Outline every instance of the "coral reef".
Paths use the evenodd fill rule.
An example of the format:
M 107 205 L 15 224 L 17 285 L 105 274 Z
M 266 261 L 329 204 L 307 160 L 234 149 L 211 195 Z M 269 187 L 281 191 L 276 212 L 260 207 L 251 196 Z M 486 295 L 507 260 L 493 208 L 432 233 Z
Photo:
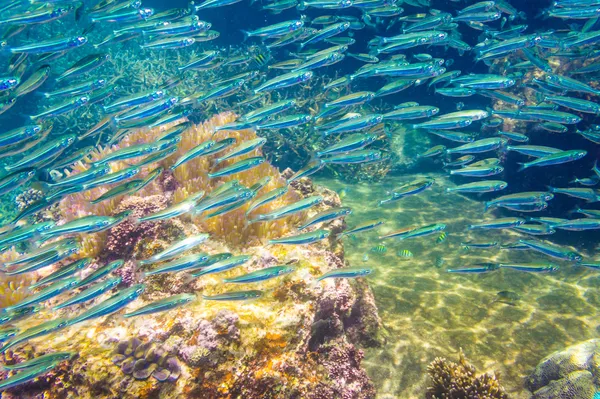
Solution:
M 597 382 L 600 375 L 600 339 L 592 339 L 566 348 L 551 354 L 542 360 L 536 367 L 534 371 L 526 380 L 525 386 L 533 393 L 533 399 L 548 399 L 552 398 L 571 399 L 593 399 L 596 391 L 600 390 Z
M 508 399 L 508 396 L 495 375 L 485 374 L 477 376 L 475 367 L 468 363 L 461 350 L 459 357 L 459 362 L 455 363 L 442 358 L 437 358 L 429 365 L 427 370 L 432 380 L 431 386 L 427 388 L 426 397 L 430 399 Z
M 219 360 L 224 360 L 223 355 L 227 353 L 222 350 L 228 344 L 239 341 L 240 335 L 238 326 L 239 318 L 234 312 L 223 310 L 218 312 L 213 320 L 199 320 L 198 324 L 194 332 L 194 339 L 191 345 L 182 344 L 179 348 L 179 354 L 189 365 L 197 367 L 207 366 L 214 367 L 219 363 Z
M 182 372 L 177 358 L 172 356 L 159 344 L 152 342 L 142 343 L 137 337 L 132 338 L 119 342 L 115 348 L 112 360 L 115 365 L 119 366 L 124 373 L 138 380 L 146 380 L 151 376 L 160 382 L 173 382 L 177 380 Z
M 107 189 L 97 188 L 65 197 L 59 206 L 64 221 L 92 214 L 113 215 L 129 210 L 132 217 L 106 232 L 84 235 L 80 256 L 92 256 L 94 260 L 84 276 L 115 259 L 123 259 L 126 263 L 114 272 L 123 278 L 122 286 L 139 282 L 141 271 L 152 269 L 155 265 L 139 266 L 137 261 L 154 255 L 186 236 L 208 232 L 210 238 L 190 251 L 210 254 L 227 253 L 252 255 L 252 259 L 237 269 L 193 279 L 186 272 L 151 275 L 144 278 L 146 289 L 140 298 L 126 309 L 131 310 L 173 294 L 193 292 L 210 296 L 234 289 L 262 289 L 263 298 L 245 302 L 226 302 L 198 299 L 182 307 L 163 312 L 127 318 L 116 315 L 90 320 L 30 343 L 29 352 L 40 354 L 58 348 L 79 353 L 79 357 L 68 364 L 68 373 L 61 367 L 51 374 L 61 383 L 24 385 L 24 390 L 7 391 L 24 399 L 42 396 L 90 398 L 191 397 L 213 398 L 242 397 L 246 399 L 282 398 L 375 398 L 374 387 L 361 365 L 363 354 L 359 347 L 380 345 L 380 323 L 372 295 L 364 280 L 315 282 L 316 277 L 334 268 L 346 267 L 342 244 L 332 239 L 306 246 L 264 246 L 266 240 L 296 231 L 295 227 L 307 217 L 341 203 L 335 192 L 314 185 L 307 178 L 293 184 L 286 195 L 260 209 L 267 212 L 313 194 L 323 195 L 324 202 L 304 213 L 267 223 L 247 224 L 245 214 L 247 205 L 221 216 L 208 219 L 183 215 L 168 220 L 137 223 L 133 219 L 168 207 L 201 190 L 209 192 L 234 177 L 248 187 L 266 176 L 271 178 L 263 192 L 286 184 L 284 176 L 268 163 L 229 178 L 209 179 L 208 172 L 214 168 L 213 157 L 196 159 L 176 169 L 174 173 L 166 172 L 136 194 L 95 204 L 89 202 Z M 183 153 L 199 143 L 210 139 L 215 126 L 233 121 L 234 115 L 226 112 L 185 131 L 178 152 L 160 163 L 166 169 Z M 229 287 L 222 280 L 271 266 L 294 263 L 295 272 L 269 281 Z M 164 133 L 164 129 L 133 131 L 117 145 L 91 153 L 86 163 L 77 163 L 74 174 L 88 169 L 90 164 L 124 145 L 153 140 Z M 52 312 L 51 308 L 63 298 L 49 300 L 46 307 L 22 323 L 19 328 L 27 328 L 57 317 L 69 317 L 102 300 Z M 255 138 L 253 130 L 219 132 L 214 138 L 236 137 L 239 141 Z M 110 167 L 118 171 L 127 166 L 122 162 L 113 162 Z M 337 221 L 331 224 L 332 231 L 342 229 L 344 221 Z M 139 174 L 143 177 L 151 170 L 145 166 Z M 15 348 L 14 355 L 19 357 L 24 348 Z M 115 362 L 123 372 L 116 372 Z

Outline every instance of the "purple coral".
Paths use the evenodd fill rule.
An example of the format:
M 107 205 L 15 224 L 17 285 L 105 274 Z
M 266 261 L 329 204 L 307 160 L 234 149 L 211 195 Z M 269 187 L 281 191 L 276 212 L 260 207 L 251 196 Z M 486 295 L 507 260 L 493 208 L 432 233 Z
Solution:
M 213 319 L 213 324 L 221 338 L 229 342 L 236 341 L 240 338 L 240 332 L 238 326 L 239 320 L 239 316 L 235 313 L 231 311 L 227 310 L 220 310 L 217 314 L 214 320 Z
M 375 388 L 366 373 L 361 367 L 361 362 L 364 356 L 363 351 L 357 349 L 354 345 L 341 341 L 320 347 L 319 352 L 323 357 L 322 364 L 328 371 L 330 378 L 333 382 L 331 388 L 335 393 L 334 397 L 345 399 L 375 398 Z
M 174 192 L 178 188 L 179 184 L 175 178 L 171 169 L 165 169 L 158 178 L 157 181 L 161 188 L 163 192 L 170 193 Z
M 152 239 L 157 238 L 164 222 L 158 222 L 136 223 L 135 219 L 161 210 L 166 208 L 168 204 L 168 200 L 166 196 L 162 195 L 156 195 L 148 197 L 128 197 L 122 201 L 116 211 L 118 213 L 128 210 L 132 210 L 132 217 L 116 226 L 110 230 L 107 238 L 106 247 L 114 258 L 128 258 L 134 250 L 136 243 L 145 238 Z
M 132 261 L 127 261 L 123 266 L 115 270 L 114 274 L 122 278 L 121 284 L 122 284 L 128 287 L 132 285 L 136 282 L 137 278 L 137 267 L 136 262 Z

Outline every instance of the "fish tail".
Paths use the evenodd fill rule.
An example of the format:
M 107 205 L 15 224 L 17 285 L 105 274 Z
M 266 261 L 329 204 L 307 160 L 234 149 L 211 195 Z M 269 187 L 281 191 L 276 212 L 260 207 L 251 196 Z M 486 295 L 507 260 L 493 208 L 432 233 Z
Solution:
M 39 115 L 33 115 L 21 114 L 21 113 L 18 115 L 24 119 L 26 123 L 32 122 L 36 122 L 34 121 L 39 118 Z
M 244 36 L 244 41 L 248 40 L 249 39 L 251 34 L 250 33 L 250 32 L 245 30 L 241 30 L 241 31 Z
M 528 168 L 528 167 L 527 163 L 518 163 L 520 166 L 517 171 L 518 172 L 520 172 Z
M 8 342 L 0 348 L 0 353 L 5 353 L 12 345 L 10 341 Z

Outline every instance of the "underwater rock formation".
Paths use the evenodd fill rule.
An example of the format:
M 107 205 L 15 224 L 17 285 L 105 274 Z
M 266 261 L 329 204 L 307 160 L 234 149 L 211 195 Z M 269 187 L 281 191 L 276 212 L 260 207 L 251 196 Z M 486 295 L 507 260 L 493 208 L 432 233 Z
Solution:
M 60 384 L 25 384 L 18 391 L 20 399 L 47 397 L 63 398 L 126 399 L 156 397 L 168 398 L 305 398 L 309 399 L 336 398 L 370 399 L 375 397 L 374 387 L 361 365 L 363 354 L 360 346 L 380 345 L 380 322 L 372 293 L 364 280 L 330 279 L 317 283 L 315 278 L 330 270 L 347 266 L 341 242 L 331 239 L 304 246 L 265 245 L 268 240 L 296 231 L 296 226 L 306 218 L 341 203 L 336 193 L 316 186 L 309 179 L 300 179 L 286 195 L 261 208 L 263 213 L 315 194 L 323 195 L 323 202 L 307 212 L 272 222 L 247 224 L 245 213 L 247 206 L 210 219 L 182 215 L 168 220 L 137 223 L 127 220 L 108 231 L 86 235 L 81 243 L 83 254 L 94 258 L 84 276 L 113 260 L 122 259 L 125 264 L 113 273 L 124 278 L 119 288 L 139 282 L 141 274 L 157 266 L 138 264 L 186 236 L 208 232 L 210 238 L 190 251 L 210 254 L 225 253 L 252 255 L 251 260 L 234 270 L 195 278 L 184 272 L 144 276 L 145 291 L 135 303 L 127 307 L 127 312 L 173 294 L 192 293 L 211 296 L 227 291 L 261 289 L 264 297 L 251 301 L 211 301 L 198 298 L 184 306 L 163 312 L 125 318 L 117 314 L 90 320 L 30 342 L 30 352 L 37 355 L 61 349 L 76 352 L 79 356 L 53 371 L 52 378 L 60 379 Z M 210 160 L 197 159 L 173 173 L 167 172 L 136 194 L 92 204 L 88 201 L 102 194 L 102 188 L 66 197 L 60 204 L 63 221 L 91 214 L 115 215 L 128 210 L 136 217 L 144 216 L 183 200 L 198 190 L 210 191 L 228 179 L 208 179 Z M 285 263 L 297 268 L 293 273 L 258 284 L 227 285 L 222 279 Z M 278 170 L 265 162 L 261 167 L 235 175 L 242 184 L 249 186 L 268 176 L 271 180 L 261 189 L 261 194 L 286 183 Z M 98 303 L 101 299 L 53 312 L 49 310 L 63 299 L 51 299 L 46 307 L 18 327 L 27 328 L 58 317 L 70 317 Z M 235 115 L 223 114 L 184 133 L 183 147 L 188 148 L 211 136 L 214 126 L 233 121 Z M 134 133 L 127 140 L 152 140 L 164 131 Z M 243 136 L 243 141 L 256 137 L 253 131 L 227 132 L 227 137 Z M 93 160 L 119 147 L 115 146 L 90 156 Z M 177 157 L 163 160 L 166 170 Z M 330 230 L 340 229 L 342 221 L 335 221 Z M 17 347 L 11 353 L 18 357 L 22 348 Z M 79 173 L 87 167 L 78 165 Z
M 600 375 L 600 339 L 593 339 L 568 347 L 563 350 L 555 352 L 543 359 L 537 366 L 534 371 L 527 379 L 525 385 L 533 394 L 532 398 L 539 399 L 559 398 L 564 399 L 592 399 L 598 389 L 597 382 Z
M 459 357 L 459 362 L 455 363 L 442 358 L 437 358 L 429 365 L 427 370 L 432 380 L 431 384 L 427 389 L 426 395 L 427 399 L 509 399 L 504 389 L 500 384 L 496 375 L 484 374 L 477 376 L 475 367 L 467 362 L 461 350 Z

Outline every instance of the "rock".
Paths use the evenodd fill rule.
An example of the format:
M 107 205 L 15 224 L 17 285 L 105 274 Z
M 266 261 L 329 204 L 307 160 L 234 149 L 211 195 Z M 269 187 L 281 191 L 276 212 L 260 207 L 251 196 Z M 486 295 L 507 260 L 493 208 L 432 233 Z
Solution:
M 544 358 L 536 367 L 532 375 L 528 377 L 526 384 L 527 388 L 532 392 L 536 391 L 542 387 L 548 385 L 551 381 L 561 379 L 575 371 L 579 371 L 586 370 L 590 372 L 597 378 L 600 376 L 600 371 L 598 364 L 600 361 L 600 339 L 593 339 L 569 347 L 561 351 L 558 351 Z
M 569 347 L 563 350 L 553 353 L 542 360 L 536 367 L 532 375 L 527 378 L 525 385 L 533 394 L 533 398 L 541 399 L 559 398 L 564 399 L 592 399 L 598 388 L 594 383 L 600 376 L 600 339 L 593 339 Z
M 575 371 L 562 378 L 563 379 L 551 381 L 548 385 L 541 388 L 534 393 L 532 399 L 593 399 L 596 389 L 593 375 L 588 371 Z

